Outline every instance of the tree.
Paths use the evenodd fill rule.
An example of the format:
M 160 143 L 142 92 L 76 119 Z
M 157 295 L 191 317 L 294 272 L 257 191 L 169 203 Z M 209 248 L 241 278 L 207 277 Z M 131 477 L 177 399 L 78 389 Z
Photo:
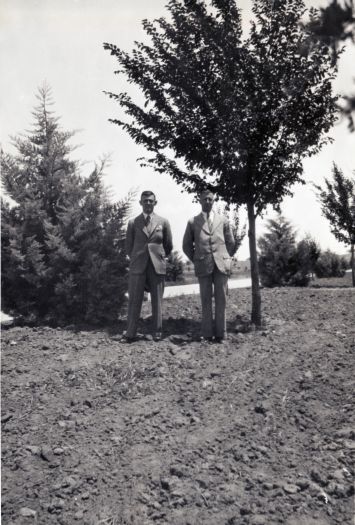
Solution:
M 182 279 L 184 266 L 183 259 L 179 252 L 175 250 L 170 253 L 167 260 L 167 265 L 166 280 L 169 281 L 175 282 Z
M 303 244 L 296 246 L 296 234 L 290 222 L 280 214 L 277 219 L 268 221 L 268 231 L 259 239 L 258 244 L 260 252 L 259 259 L 260 276 L 262 285 L 267 287 L 284 286 L 306 286 L 309 282 L 310 278 L 308 260 L 304 253 Z
M 50 89 L 45 86 L 40 88 L 37 97 L 39 103 L 33 113 L 33 129 L 25 135 L 14 137 L 13 142 L 17 155 L 1 154 L 2 181 L 6 192 L 18 204 L 14 207 L 2 201 L 2 254 L 3 268 L 2 277 L 3 305 L 28 318 L 60 323 L 80 321 L 96 322 L 114 320 L 123 303 L 126 286 L 127 265 L 123 247 L 124 225 L 130 206 L 130 197 L 114 204 L 109 203 L 102 181 L 102 176 L 106 161 L 99 163 L 87 179 L 80 176 L 78 163 L 70 159 L 72 148 L 68 142 L 74 133 L 62 131 L 58 120 L 50 109 L 51 103 Z
M 319 186 L 315 185 L 321 205 L 322 214 L 329 222 L 331 226 L 331 231 L 338 241 L 342 242 L 349 246 L 351 251 L 352 282 L 355 287 L 355 264 L 354 255 L 355 233 L 355 179 L 347 178 L 337 166 L 333 163 L 332 180 L 325 179 L 326 188 L 324 190 Z
M 141 164 L 153 166 L 157 172 L 166 172 L 188 192 L 195 193 L 206 187 L 216 193 L 229 204 L 246 204 L 248 213 L 248 229 L 252 283 L 252 322 L 261 326 L 261 301 L 257 258 L 255 221 L 270 204 L 277 209 L 284 196 L 291 194 L 291 185 L 302 181 L 302 159 L 317 153 L 327 141 L 326 134 L 335 121 L 336 103 L 331 84 L 336 72 L 330 49 L 317 41 L 311 49 L 305 46 L 310 34 L 299 23 L 305 11 L 303 0 L 254 0 L 253 10 L 255 19 L 251 24 L 249 37 L 243 39 L 240 12 L 234 0 L 211 0 L 209 7 L 205 0 L 171 0 L 168 5 L 171 21 L 161 18 L 153 23 L 144 20 L 143 26 L 152 44 L 137 43 L 131 55 L 106 42 L 103 47 L 118 59 L 120 71 L 127 75 L 129 82 L 140 87 L 145 100 L 144 107 L 140 107 L 125 93 L 108 93 L 125 111 L 130 120 L 110 119 L 129 133 L 136 143 L 144 146 L 152 155 Z

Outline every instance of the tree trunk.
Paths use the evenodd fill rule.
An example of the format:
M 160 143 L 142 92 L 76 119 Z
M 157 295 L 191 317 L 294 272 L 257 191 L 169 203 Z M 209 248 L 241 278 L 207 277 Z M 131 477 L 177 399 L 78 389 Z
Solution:
M 352 284 L 354 288 L 355 286 L 355 265 L 354 248 L 354 243 L 352 243 L 351 246 L 351 261 L 352 279 Z
M 249 226 L 248 233 L 249 241 L 250 261 L 251 269 L 252 291 L 252 307 L 251 320 L 257 327 L 261 327 L 261 298 L 259 282 L 259 274 L 256 245 L 255 222 L 254 206 L 253 203 L 248 203 L 247 207 L 248 211 L 248 222 Z

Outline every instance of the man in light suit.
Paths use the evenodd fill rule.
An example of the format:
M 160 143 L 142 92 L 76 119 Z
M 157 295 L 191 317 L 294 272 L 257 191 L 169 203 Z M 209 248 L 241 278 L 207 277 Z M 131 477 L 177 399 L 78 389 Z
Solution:
M 202 208 L 202 212 L 188 221 L 183 240 L 183 251 L 194 264 L 196 275 L 199 281 L 202 310 L 202 340 L 212 341 L 214 336 L 217 342 L 222 342 L 226 335 L 226 301 L 228 276 L 230 275 L 232 258 L 236 250 L 237 243 L 227 219 L 213 212 L 214 194 L 208 190 L 204 190 L 198 198 Z M 213 325 L 212 303 L 213 287 L 215 300 L 215 325 Z
M 128 222 L 126 237 L 126 252 L 130 259 L 128 291 L 129 295 L 128 306 L 127 329 L 123 340 L 130 342 L 135 339 L 145 288 L 149 289 L 151 297 L 154 337 L 155 341 L 161 339 L 162 325 L 162 302 L 166 271 L 166 258 L 172 250 L 172 236 L 170 226 L 168 221 L 154 213 L 154 208 L 157 203 L 155 195 L 152 191 L 145 191 L 141 194 L 140 203 L 143 213 Z

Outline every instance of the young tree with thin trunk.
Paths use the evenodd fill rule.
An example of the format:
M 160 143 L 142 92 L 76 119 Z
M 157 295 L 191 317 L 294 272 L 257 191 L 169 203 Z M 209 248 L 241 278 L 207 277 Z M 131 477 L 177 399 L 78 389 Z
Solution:
M 336 99 L 332 93 L 331 83 L 335 73 L 335 65 L 328 47 L 318 42 L 311 48 L 307 44 L 309 35 L 299 22 L 306 12 L 303 0 L 254 0 L 254 20 L 251 24 L 249 36 L 243 38 L 240 12 L 234 0 L 170 0 L 168 4 L 169 19 L 161 18 L 153 22 L 143 21 L 143 26 L 152 44 L 138 43 L 132 53 L 127 53 L 109 43 L 103 44 L 118 60 L 120 69 L 143 93 L 145 103 L 142 108 L 125 93 L 108 95 L 116 100 L 130 118 L 125 122 L 120 119 L 111 119 L 129 133 L 136 143 L 145 147 L 152 155 L 141 164 L 153 166 L 156 171 L 167 173 L 188 192 L 195 193 L 207 187 L 229 204 L 246 205 L 248 214 L 252 288 L 252 322 L 261 326 L 261 301 L 256 244 L 256 220 L 270 204 L 277 209 L 283 198 L 291 193 L 292 184 L 302 181 L 302 158 L 319 153 L 322 145 L 327 142 L 326 134 L 334 123 Z
M 355 178 L 347 178 L 337 166 L 333 163 L 333 176 L 332 180 L 325 179 L 326 188 L 324 189 L 319 186 L 315 185 L 321 205 L 322 213 L 329 222 L 331 226 L 331 231 L 338 241 L 342 242 L 349 246 L 351 251 L 352 282 L 355 287 L 355 259 L 354 255 L 355 235 Z

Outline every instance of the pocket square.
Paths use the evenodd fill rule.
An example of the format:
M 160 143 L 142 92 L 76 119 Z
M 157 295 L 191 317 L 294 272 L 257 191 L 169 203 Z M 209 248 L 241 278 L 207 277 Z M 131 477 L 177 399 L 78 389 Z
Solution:
M 156 231 L 162 230 L 162 226 L 160 225 L 159 224 L 156 228 Z

